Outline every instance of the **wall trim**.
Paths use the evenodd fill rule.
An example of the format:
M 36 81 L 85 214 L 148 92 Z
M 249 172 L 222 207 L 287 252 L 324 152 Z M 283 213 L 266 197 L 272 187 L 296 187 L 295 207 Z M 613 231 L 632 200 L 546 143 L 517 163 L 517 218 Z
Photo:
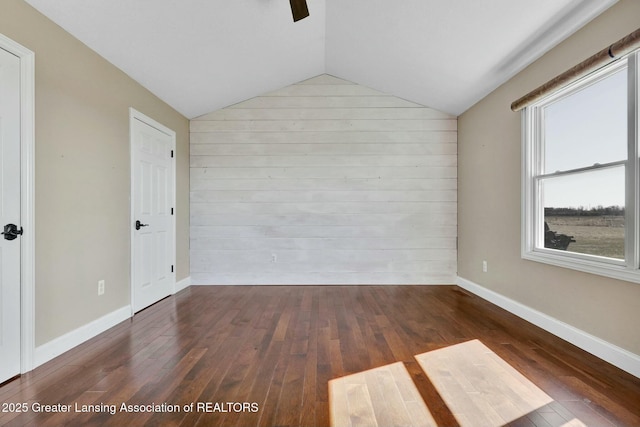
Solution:
M 189 276 L 175 283 L 175 290 L 174 294 L 179 292 L 191 286 L 191 277 Z
M 98 335 L 123 321 L 129 319 L 131 315 L 131 307 L 127 305 L 76 329 L 35 348 L 34 368 L 43 364 Z
M 209 282 L 193 283 L 190 281 L 189 286 L 237 286 L 241 287 L 248 286 L 304 286 L 322 286 L 326 287 L 331 286 L 438 286 L 451 285 L 453 281 L 439 283 L 386 283 L 382 284 L 378 283 L 339 283 L 335 284 L 311 283 L 268 283 L 264 284 L 260 283 L 258 284 L 246 282 L 238 283 L 228 282 L 230 283 L 213 283 Z M 175 292 L 179 292 L 177 288 Z
M 531 323 L 549 332 L 611 364 L 635 376 L 640 378 L 640 355 L 637 355 L 550 316 L 461 277 L 457 277 L 456 284 L 462 288 L 494 304 Z

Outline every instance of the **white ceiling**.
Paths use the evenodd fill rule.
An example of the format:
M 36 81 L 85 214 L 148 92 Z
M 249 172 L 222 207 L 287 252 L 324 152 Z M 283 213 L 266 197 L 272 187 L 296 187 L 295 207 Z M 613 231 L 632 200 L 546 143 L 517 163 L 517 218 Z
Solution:
M 296 23 L 292 21 L 289 2 L 284 0 L 25 0 L 30 4 L 187 117 L 192 118 L 323 73 L 327 73 L 449 113 L 459 115 L 513 75 L 612 5 L 616 0 L 308 0 L 309 17 Z

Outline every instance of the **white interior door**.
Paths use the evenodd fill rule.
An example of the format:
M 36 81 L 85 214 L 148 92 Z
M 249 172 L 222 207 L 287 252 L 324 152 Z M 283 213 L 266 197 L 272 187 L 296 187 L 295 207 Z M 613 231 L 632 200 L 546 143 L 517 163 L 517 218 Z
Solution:
M 19 374 L 21 359 L 20 351 L 21 285 L 20 275 L 21 261 L 21 225 L 20 170 L 21 166 L 20 153 L 20 58 L 0 48 L 0 232 L 4 233 L 0 237 L 0 383 Z M 13 232 L 8 227 L 13 224 L 16 228 Z
M 175 133 L 139 113 L 132 110 L 131 123 L 132 177 L 132 304 L 134 313 L 173 293 L 175 288 L 175 275 L 174 271 L 175 257 L 175 225 L 173 211 L 175 196 L 174 162 L 173 153 L 175 142 Z

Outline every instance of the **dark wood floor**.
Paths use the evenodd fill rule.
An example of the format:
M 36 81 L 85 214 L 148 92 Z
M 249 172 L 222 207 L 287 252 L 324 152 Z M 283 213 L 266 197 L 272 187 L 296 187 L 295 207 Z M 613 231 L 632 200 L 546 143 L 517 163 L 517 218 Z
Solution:
M 511 423 L 516 426 L 560 426 L 574 418 L 589 426 L 640 426 L 640 380 L 454 286 L 364 286 L 246 287 L 192 287 L 164 300 L 84 344 L 0 388 L 0 404 L 27 403 L 28 413 L 0 412 L 0 425 L 57 426 L 65 425 L 234 426 L 329 426 L 328 383 L 331 379 L 400 361 L 405 365 L 438 425 L 457 426 L 457 421 L 413 356 L 476 338 L 550 396 L 554 402 Z M 88 405 L 117 405 L 116 415 L 104 412 L 73 413 L 34 413 L 34 405 L 48 405 Z M 122 413 L 121 404 L 135 405 L 164 404 L 181 406 L 178 413 Z M 213 412 L 185 412 L 183 406 L 208 401 Z M 257 403 L 253 406 L 230 405 L 226 402 Z

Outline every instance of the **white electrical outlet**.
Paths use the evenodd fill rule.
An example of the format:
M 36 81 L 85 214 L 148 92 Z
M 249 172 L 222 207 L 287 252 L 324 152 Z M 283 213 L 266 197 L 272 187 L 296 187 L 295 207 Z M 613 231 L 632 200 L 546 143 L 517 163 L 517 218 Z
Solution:
M 485 274 L 488 270 L 488 264 L 486 260 L 483 260 L 482 263 L 482 270 Z
M 98 283 L 98 295 L 103 295 L 105 292 L 105 280 L 99 280 Z
M 277 256 L 276 254 L 272 254 L 272 258 L 271 261 L 272 263 L 276 263 L 277 261 Z

